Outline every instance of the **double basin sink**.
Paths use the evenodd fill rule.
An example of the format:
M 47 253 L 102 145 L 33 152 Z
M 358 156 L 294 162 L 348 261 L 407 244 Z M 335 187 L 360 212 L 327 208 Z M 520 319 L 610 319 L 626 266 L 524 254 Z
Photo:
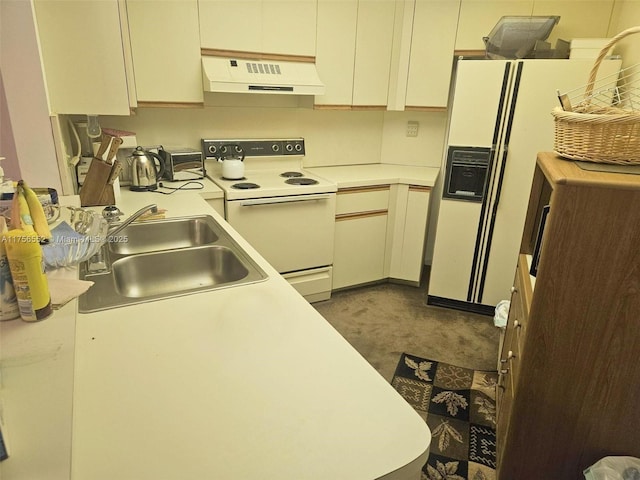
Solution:
M 258 282 L 267 279 L 267 275 L 233 239 L 211 215 L 189 216 L 130 224 L 104 245 L 97 256 L 79 266 L 79 279 L 94 281 L 93 285 L 79 299 L 79 312 L 85 313 L 222 288 Z

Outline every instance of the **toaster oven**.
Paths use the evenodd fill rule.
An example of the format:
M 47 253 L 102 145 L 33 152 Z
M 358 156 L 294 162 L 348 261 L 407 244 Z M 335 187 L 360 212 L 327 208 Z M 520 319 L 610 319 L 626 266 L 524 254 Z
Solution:
M 161 177 L 169 181 L 181 181 L 203 179 L 205 175 L 205 170 L 202 152 L 198 150 L 187 148 L 167 148 L 160 146 L 158 152 L 164 162 L 164 173 Z

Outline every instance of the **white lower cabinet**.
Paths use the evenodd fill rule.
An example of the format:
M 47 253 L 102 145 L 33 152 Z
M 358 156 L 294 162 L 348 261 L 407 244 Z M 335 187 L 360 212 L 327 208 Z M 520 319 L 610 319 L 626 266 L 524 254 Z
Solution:
M 333 273 L 333 290 L 374 282 L 387 278 L 418 286 L 422 275 L 424 260 L 424 252 L 431 187 L 398 184 L 338 189 L 337 193 Z
M 390 259 L 389 278 L 405 281 L 419 286 L 424 262 L 424 250 L 428 217 L 429 202 L 431 189 L 430 187 L 408 185 L 399 185 L 397 194 Z
M 339 189 L 337 193 L 333 275 L 333 290 L 380 280 L 384 278 L 384 272 L 390 187 L 386 185 L 380 186 Z

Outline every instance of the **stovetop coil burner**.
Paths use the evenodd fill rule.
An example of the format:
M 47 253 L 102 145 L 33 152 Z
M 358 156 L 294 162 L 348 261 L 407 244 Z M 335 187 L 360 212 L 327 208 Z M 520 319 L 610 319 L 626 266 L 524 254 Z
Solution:
M 237 189 L 244 190 L 260 188 L 261 187 L 257 184 L 250 182 L 242 182 L 231 185 L 232 188 Z
M 285 182 L 285 183 L 293 185 L 314 185 L 319 183 L 317 180 L 309 178 L 303 177 L 297 177 L 293 178 L 288 178 Z
M 303 175 L 301 172 L 291 171 L 287 171 L 280 174 L 281 177 L 292 178 L 303 177 Z

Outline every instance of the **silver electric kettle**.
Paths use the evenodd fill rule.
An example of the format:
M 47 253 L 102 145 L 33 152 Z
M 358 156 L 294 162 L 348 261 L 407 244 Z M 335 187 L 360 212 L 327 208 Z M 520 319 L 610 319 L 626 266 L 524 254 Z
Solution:
M 131 183 L 130 190 L 135 191 L 149 191 L 156 190 L 158 186 L 157 181 L 163 175 L 165 167 L 163 159 L 157 154 L 153 152 L 145 150 L 139 146 L 132 152 L 132 154 L 128 159 L 130 167 L 131 179 Z

